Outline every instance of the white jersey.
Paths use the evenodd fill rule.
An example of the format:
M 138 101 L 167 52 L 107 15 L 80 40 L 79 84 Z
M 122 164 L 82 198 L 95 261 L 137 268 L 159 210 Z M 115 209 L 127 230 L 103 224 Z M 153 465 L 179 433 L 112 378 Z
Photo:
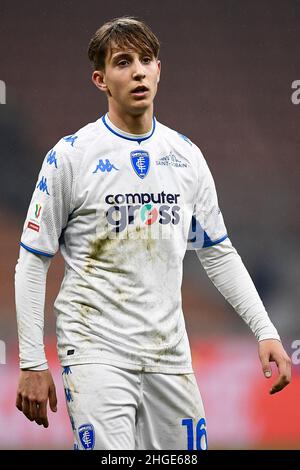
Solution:
M 191 357 L 181 302 L 182 264 L 188 242 L 196 248 L 209 246 L 220 242 L 228 236 L 218 204 L 214 182 L 205 160 L 199 149 L 190 140 L 153 119 L 152 131 L 142 136 L 131 135 L 116 128 L 106 116 L 80 129 L 76 134 L 64 138 L 46 155 L 30 205 L 24 227 L 21 244 L 26 250 L 52 257 L 60 248 L 66 264 L 64 279 L 54 306 L 57 318 L 58 353 L 62 366 L 86 363 L 104 363 L 139 371 L 169 373 L 192 373 Z

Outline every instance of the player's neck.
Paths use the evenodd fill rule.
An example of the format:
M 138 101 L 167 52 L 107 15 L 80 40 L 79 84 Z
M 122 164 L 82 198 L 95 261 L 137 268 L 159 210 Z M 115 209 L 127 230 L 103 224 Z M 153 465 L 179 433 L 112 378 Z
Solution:
M 145 134 L 151 131 L 153 123 L 153 109 L 147 111 L 141 115 L 136 116 L 128 114 L 121 115 L 110 108 L 108 112 L 108 116 L 113 125 L 114 125 L 121 130 L 128 133 L 138 135 Z

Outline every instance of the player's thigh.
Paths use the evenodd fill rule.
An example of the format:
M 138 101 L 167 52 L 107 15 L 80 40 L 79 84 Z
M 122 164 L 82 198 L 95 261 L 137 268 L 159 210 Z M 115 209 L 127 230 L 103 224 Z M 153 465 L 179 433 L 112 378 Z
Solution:
M 140 416 L 138 413 L 138 441 L 136 444 L 137 448 L 152 449 L 156 449 L 203 450 L 207 448 L 207 440 L 205 414 L 202 400 L 198 386 L 194 374 L 175 375 L 163 374 L 144 374 L 143 387 L 143 403 Z
M 121 369 L 117 367 L 103 364 L 85 364 L 63 368 L 63 379 L 67 404 L 75 441 L 75 448 L 84 449 L 99 449 L 103 450 L 134 449 L 135 443 L 135 425 L 137 404 L 139 397 L 139 375 L 134 372 Z

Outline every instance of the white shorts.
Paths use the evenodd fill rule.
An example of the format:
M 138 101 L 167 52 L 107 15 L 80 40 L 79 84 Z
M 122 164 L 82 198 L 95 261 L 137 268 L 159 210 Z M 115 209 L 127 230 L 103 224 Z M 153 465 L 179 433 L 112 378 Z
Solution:
M 115 366 L 103 364 L 82 364 L 63 368 L 63 378 L 68 409 L 74 435 L 74 449 L 123 450 L 154 450 L 158 449 L 165 450 L 173 449 L 184 450 L 205 450 L 207 446 L 206 424 L 202 401 L 195 377 L 193 373 L 179 375 L 152 373 L 143 373 L 121 369 Z

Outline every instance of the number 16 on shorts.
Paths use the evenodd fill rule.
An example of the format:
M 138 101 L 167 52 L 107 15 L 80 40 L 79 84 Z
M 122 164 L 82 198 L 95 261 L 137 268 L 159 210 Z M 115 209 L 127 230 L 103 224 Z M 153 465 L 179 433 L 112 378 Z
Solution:
M 194 428 L 194 420 L 190 418 L 189 419 L 185 418 L 187 419 L 182 419 L 182 426 L 186 426 L 187 436 L 187 450 L 207 450 L 207 442 L 206 423 L 205 419 L 201 418 L 198 422 Z M 196 449 L 194 449 L 194 443 L 196 443 Z

